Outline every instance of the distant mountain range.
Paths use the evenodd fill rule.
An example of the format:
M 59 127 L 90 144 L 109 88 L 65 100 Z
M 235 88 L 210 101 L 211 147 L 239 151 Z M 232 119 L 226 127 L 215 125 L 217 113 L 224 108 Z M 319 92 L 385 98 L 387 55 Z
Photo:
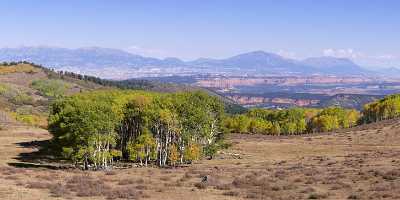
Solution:
M 375 75 L 377 74 L 365 69 L 346 58 L 324 57 L 316 57 L 303 60 L 296 60 L 282 57 L 276 54 L 259 51 L 250 52 L 223 59 L 217 59 L 203 58 L 192 61 L 183 61 L 177 58 L 169 58 L 161 59 L 141 56 L 129 53 L 121 50 L 95 47 L 72 49 L 48 47 L 23 47 L 19 48 L 0 48 L 0 61 L 29 61 L 59 70 L 71 71 L 79 73 L 98 76 L 103 78 L 118 79 L 123 79 L 143 77 L 182 75 L 209 74 L 236 75 L 318 75 Z
M 400 69 L 398 68 L 392 67 L 388 67 L 386 68 L 381 68 L 380 70 L 376 70 L 376 72 L 383 76 L 388 77 L 392 77 L 396 78 L 400 77 Z

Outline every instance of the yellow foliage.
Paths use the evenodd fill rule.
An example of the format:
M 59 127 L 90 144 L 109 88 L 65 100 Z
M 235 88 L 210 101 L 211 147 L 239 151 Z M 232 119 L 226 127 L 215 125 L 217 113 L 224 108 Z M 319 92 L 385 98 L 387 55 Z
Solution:
M 184 156 L 185 160 L 191 161 L 198 160 L 200 159 L 201 151 L 200 146 L 196 144 L 190 144 L 184 151 Z
M 18 121 L 29 125 L 38 127 L 43 128 L 47 128 L 48 123 L 47 121 L 47 117 L 45 116 L 36 115 L 32 114 L 20 114 L 15 112 L 11 112 L 10 114 L 14 119 Z
M 9 87 L 8 86 L 4 84 L 0 84 L 0 94 L 4 94 L 5 93 L 9 90 Z
M 172 144 L 171 146 L 170 144 L 169 158 L 170 164 L 175 165 L 179 159 L 179 153 L 177 148 L 176 145 Z
M 37 68 L 32 66 L 33 65 L 25 64 L 16 64 L 18 65 L 6 66 L 0 66 L 0 75 L 2 75 L 12 73 L 19 73 L 17 72 L 24 73 L 36 73 L 40 72 L 40 69 Z

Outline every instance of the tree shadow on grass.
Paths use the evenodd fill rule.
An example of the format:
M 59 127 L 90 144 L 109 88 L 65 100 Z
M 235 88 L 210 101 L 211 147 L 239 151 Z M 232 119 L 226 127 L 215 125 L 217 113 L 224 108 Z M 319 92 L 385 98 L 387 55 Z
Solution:
M 30 163 L 22 162 L 8 162 L 10 163 L 6 163 L 10 166 L 18 168 L 42 168 L 55 170 L 60 169 L 60 167 L 55 165 L 45 164 Z
M 60 169 L 64 169 L 69 168 L 72 166 L 61 163 L 60 160 L 55 157 L 52 153 L 50 140 L 43 140 L 39 141 L 34 141 L 14 143 L 20 148 L 33 149 L 33 151 L 20 153 L 17 157 L 14 157 L 14 159 L 20 162 L 12 162 L 6 163 L 10 166 L 21 168 L 38 168 L 55 169 L 53 170 Z

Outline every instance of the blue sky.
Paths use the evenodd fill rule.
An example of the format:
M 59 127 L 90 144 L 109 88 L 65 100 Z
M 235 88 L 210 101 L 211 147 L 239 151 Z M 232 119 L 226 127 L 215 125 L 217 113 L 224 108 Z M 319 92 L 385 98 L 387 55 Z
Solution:
M 73 0 L 64 1 L 42 0 L 15 0 L 11 1 L 0 1 L 2 31 L 0 31 L 0 47 L 37 46 L 42 45 L 72 48 L 96 46 L 122 49 L 147 56 L 162 57 L 178 57 L 186 60 L 201 57 L 210 57 L 221 58 L 253 50 L 262 50 L 300 59 L 307 57 L 325 55 L 351 58 L 361 65 L 386 67 L 391 66 L 400 67 L 400 0 L 379 0 L 267 0 L 255 1 L 249 0 L 218 0 L 144 1 L 127 1 L 115 0 L 111 1 Z

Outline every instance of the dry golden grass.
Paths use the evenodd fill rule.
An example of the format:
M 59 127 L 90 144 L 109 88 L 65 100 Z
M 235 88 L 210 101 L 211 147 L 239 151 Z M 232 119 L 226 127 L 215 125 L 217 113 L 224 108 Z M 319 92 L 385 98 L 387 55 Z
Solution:
M 169 169 L 149 168 L 116 169 L 112 173 L 100 171 L 94 172 L 85 172 L 78 170 L 52 170 L 44 168 L 18 168 L 8 164 L 22 162 L 15 158 L 21 153 L 35 151 L 35 148 L 17 145 L 17 143 L 48 139 L 49 135 L 44 130 L 28 130 L 0 131 L 0 139 L 3 144 L 0 148 L 0 199 L 167 199 L 302 199 L 400 199 L 400 125 L 399 121 L 394 120 L 347 130 L 341 132 L 307 136 L 279 137 L 273 137 L 257 135 L 233 135 L 229 140 L 234 144 L 231 148 L 222 152 L 214 160 L 203 160 L 190 166 Z
M 41 71 L 40 69 L 32 66 L 33 65 L 27 64 L 16 64 L 18 65 L 8 66 L 0 66 L 0 73 L 1 75 L 5 74 L 16 73 L 37 73 Z

